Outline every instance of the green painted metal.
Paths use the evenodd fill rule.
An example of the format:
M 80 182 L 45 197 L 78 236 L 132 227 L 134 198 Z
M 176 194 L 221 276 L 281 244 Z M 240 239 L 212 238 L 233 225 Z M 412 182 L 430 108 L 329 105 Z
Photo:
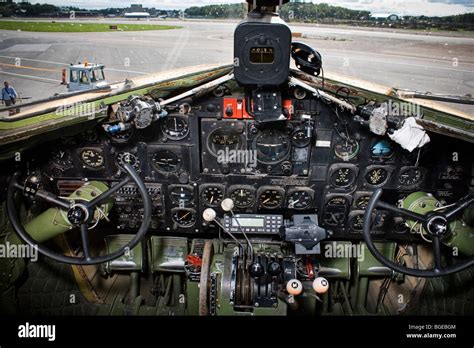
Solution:
M 44 113 L 26 119 L 13 122 L 0 121 L 0 161 L 13 157 L 17 152 L 21 152 L 39 143 L 65 135 L 63 130 L 69 128 L 70 135 L 75 135 L 105 120 L 110 106 L 125 100 L 132 95 L 149 95 L 156 99 L 165 98 L 177 92 L 198 86 L 225 75 L 231 71 L 232 67 L 227 65 L 194 73 L 177 76 L 171 79 L 159 80 L 157 82 L 112 92 L 106 95 L 101 94 L 78 104 L 62 105 L 51 110 L 45 109 Z
M 382 277 L 386 276 L 386 274 L 378 272 L 379 269 L 387 269 L 387 267 L 381 264 L 372 254 L 365 243 L 359 244 L 360 248 L 360 258 L 357 259 L 357 273 L 359 277 Z M 397 243 L 374 243 L 376 248 L 385 256 L 385 258 L 391 261 L 394 261 L 395 253 L 397 247 Z
M 184 273 L 185 271 L 184 267 L 186 258 L 188 254 L 188 244 L 186 238 L 170 237 L 152 236 L 149 241 L 148 245 L 149 255 L 149 268 L 152 273 L 157 272 L 169 272 Z
M 141 243 L 140 243 L 132 249 L 127 251 L 124 255 L 112 261 L 108 262 L 104 265 L 105 269 L 108 274 L 125 271 L 138 273 L 144 271 L 145 266 L 143 258 L 143 248 Z M 106 254 L 111 254 L 117 251 L 129 243 L 134 239 L 134 235 L 124 235 L 110 235 L 105 237 L 106 245 Z
M 336 241 L 334 242 L 321 242 L 321 254 L 315 256 L 315 260 L 319 263 L 324 273 L 324 277 L 330 279 L 344 279 L 349 280 L 351 277 L 351 271 L 350 266 L 351 258 L 343 253 L 354 245 L 350 242 Z
M 444 244 L 457 249 L 461 254 L 468 255 L 474 255 L 474 228 L 470 226 L 462 219 L 458 219 L 450 222 L 449 227 L 451 234 L 447 239 L 443 241 Z M 424 215 L 442 207 L 441 203 L 432 195 L 422 192 L 415 192 L 402 201 L 402 208 L 412 211 L 421 215 Z M 419 225 L 421 224 L 408 219 L 407 224 L 412 230 L 417 231 L 421 228 L 424 235 L 427 235 L 427 231 Z M 466 213 L 468 218 L 472 213 L 472 207 Z
M 25 229 L 33 239 L 39 243 L 44 242 L 64 233 L 72 228 L 67 219 L 67 212 L 63 211 L 58 208 L 51 208 L 34 218 L 25 225 Z M 21 258 L 0 258 L 0 292 L 14 284 L 24 271 L 25 267 L 25 261 Z M 107 185 L 101 182 L 88 182 L 83 186 L 72 194 L 69 198 L 77 200 L 90 201 L 104 192 L 108 189 Z M 1 244 L 6 245 L 20 245 L 24 244 L 20 237 L 15 233 L 8 233 Z M 112 202 L 107 202 L 101 206 L 101 210 L 107 217 L 112 207 Z M 102 215 L 96 210 L 94 214 L 94 219 L 101 219 Z

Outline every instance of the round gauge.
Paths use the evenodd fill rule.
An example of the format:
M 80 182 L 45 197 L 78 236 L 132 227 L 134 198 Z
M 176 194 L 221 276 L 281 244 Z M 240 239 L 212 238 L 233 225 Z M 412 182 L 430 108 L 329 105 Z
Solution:
M 360 150 L 360 146 L 357 140 L 353 139 L 346 139 L 348 140 L 343 140 L 336 144 L 334 150 L 336 156 L 340 159 L 344 161 L 350 161 L 352 160 L 359 154 Z
M 84 149 L 80 154 L 81 161 L 82 161 L 85 166 L 91 169 L 95 169 L 95 170 L 104 168 L 105 162 L 105 158 L 101 150 L 93 149 Z
M 349 203 L 349 201 L 347 197 L 340 196 L 336 196 L 331 198 L 327 200 L 324 217 L 325 224 L 332 226 L 343 226 L 345 222 Z
M 295 147 L 302 148 L 309 146 L 311 142 L 312 137 L 308 137 L 307 132 L 305 129 L 297 129 L 292 135 L 292 141 Z
M 356 207 L 362 210 L 364 210 L 366 209 L 371 198 L 371 196 L 367 196 L 369 195 L 365 196 L 362 196 L 357 199 L 356 203 Z
M 369 170 L 365 176 L 365 179 L 368 184 L 372 186 L 381 186 L 386 183 L 389 177 L 389 173 L 386 169 L 382 168 L 376 168 Z
M 307 190 L 294 190 L 289 192 L 287 200 L 289 209 L 294 209 L 301 210 L 310 208 L 312 204 L 313 196 L 313 191 L 311 190 L 305 189 Z
M 291 149 L 291 144 L 288 136 L 281 132 L 273 130 L 266 130 L 256 137 L 254 143 L 254 147 L 257 151 L 257 158 L 259 162 L 267 164 L 272 164 L 281 162 L 286 159 Z
M 348 204 L 348 200 L 346 197 L 338 196 L 330 199 L 327 203 L 327 205 L 332 206 L 344 206 Z
M 253 205 L 255 201 L 255 197 L 254 192 L 252 189 L 246 188 L 237 188 L 231 192 L 230 197 L 234 202 L 235 206 L 242 209 L 247 208 Z
M 123 169 L 126 163 L 132 166 L 136 171 L 140 171 L 141 164 L 139 158 L 135 155 L 131 153 L 127 152 L 122 152 L 118 154 L 116 158 L 116 162 L 119 167 Z
M 402 170 L 402 171 L 398 179 L 399 184 L 402 186 L 408 187 L 417 185 L 422 179 L 423 178 L 423 174 L 420 168 L 409 168 L 408 169 Z
M 224 197 L 224 193 L 222 188 L 218 186 L 209 186 L 204 189 L 201 194 L 201 198 L 204 204 L 211 207 L 215 207 L 219 205 L 220 204 Z
M 269 209 L 275 209 L 281 207 L 284 201 L 284 191 L 280 189 L 276 188 L 272 189 L 267 189 L 262 192 L 259 197 L 259 205 L 264 208 Z
M 170 193 L 171 199 L 173 203 L 181 206 L 184 205 L 186 206 L 192 204 L 193 202 L 194 195 L 193 188 L 189 187 L 179 186 L 175 186 L 170 189 Z
M 236 129 L 228 129 L 222 128 L 216 130 L 211 133 L 208 139 L 208 148 L 211 154 L 217 157 L 220 151 L 224 151 L 239 150 L 242 145 L 241 133 Z
M 73 159 L 69 152 L 61 150 L 56 150 L 52 152 L 51 157 L 52 162 L 55 167 L 62 169 L 67 169 L 73 166 Z
M 356 179 L 356 174 L 354 170 L 350 168 L 340 168 L 333 173 L 330 180 L 332 185 L 339 188 L 347 188 L 351 186 L 355 183 Z
M 350 229 L 357 232 L 361 232 L 363 231 L 364 221 L 364 216 L 363 214 L 359 214 L 354 216 L 353 216 L 350 221 L 349 224 Z
M 181 159 L 174 153 L 168 150 L 161 150 L 154 154 L 152 161 L 153 164 L 157 170 L 163 172 L 168 173 L 177 172 L 181 164 Z
M 388 140 L 384 139 L 383 140 L 379 140 L 373 143 L 370 150 L 371 157 L 376 158 L 380 158 L 387 159 L 392 157 L 394 153 L 394 150 L 392 144 Z
M 174 210 L 172 214 L 173 221 L 181 227 L 188 228 L 193 226 L 196 222 L 196 215 L 194 211 L 193 210 L 185 209 L 177 209 L 179 210 Z
M 181 140 L 185 138 L 189 133 L 189 126 L 186 120 L 182 118 L 178 117 L 169 117 L 164 120 L 162 127 L 162 131 L 164 135 L 168 138 L 172 140 Z
M 133 129 L 132 129 L 111 135 L 110 136 L 113 141 L 117 143 L 124 143 L 129 141 L 132 137 L 134 133 L 133 134 Z
M 99 137 L 98 133 L 94 130 L 89 130 L 79 135 L 80 139 L 85 141 L 89 143 L 94 143 L 98 142 L 99 138 Z

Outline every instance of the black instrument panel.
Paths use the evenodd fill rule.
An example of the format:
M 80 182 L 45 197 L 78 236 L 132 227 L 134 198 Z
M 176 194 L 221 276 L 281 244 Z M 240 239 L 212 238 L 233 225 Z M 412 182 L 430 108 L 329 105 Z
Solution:
M 99 128 L 63 141 L 60 146 L 49 150 L 44 171 L 56 183 L 60 195 L 67 182 L 76 183 L 86 180 L 99 180 L 112 183 L 123 177 L 123 163 L 131 164 L 150 187 L 156 209 L 151 228 L 153 233 L 185 234 L 190 233 L 215 233 L 217 227 L 202 220 L 202 212 L 209 207 L 223 215 L 219 204 L 226 198 L 234 200 L 235 212 L 243 214 L 282 214 L 287 220 L 294 214 L 305 213 L 318 214 L 320 223 L 338 238 L 360 238 L 364 212 L 373 190 L 382 187 L 394 202 L 413 192 L 424 191 L 437 194 L 448 203 L 460 198 L 467 189 L 472 169 L 460 164 L 468 161 L 440 163 L 440 159 L 451 159 L 447 154 L 458 145 L 439 146 L 443 142 L 436 141 L 420 151 L 407 152 L 388 138 L 375 136 L 356 122 L 343 122 L 330 106 L 313 99 L 291 101 L 293 113 L 290 121 L 260 125 L 252 119 L 225 118 L 222 98 L 205 98 L 198 101 L 143 130 L 126 132 L 117 136 L 108 136 Z M 398 238 L 407 233 L 402 221 L 396 221 L 388 212 L 380 211 L 375 216 L 375 233 Z M 119 205 L 114 209 L 121 228 L 127 229 L 137 225 L 140 215 L 133 213 L 133 197 L 128 193 L 118 197 Z M 458 156 L 468 156 L 469 148 L 465 153 Z

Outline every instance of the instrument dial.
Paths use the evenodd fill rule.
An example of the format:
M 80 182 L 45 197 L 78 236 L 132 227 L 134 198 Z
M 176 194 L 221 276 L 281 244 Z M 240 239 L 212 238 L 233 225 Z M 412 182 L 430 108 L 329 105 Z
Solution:
M 52 162 L 54 166 L 58 168 L 63 170 L 68 169 L 72 167 L 74 162 L 72 157 L 68 151 L 60 150 L 56 150 L 52 152 L 51 157 Z
M 208 139 L 208 148 L 211 154 L 212 154 L 216 157 L 219 157 L 219 152 L 224 151 L 239 150 L 242 146 L 242 136 L 243 128 L 239 127 L 235 127 L 233 128 L 220 128 L 216 130 L 211 133 Z
M 101 150 L 93 149 L 84 149 L 80 154 L 80 156 L 81 160 L 85 167 L 96 170 L 104 168 L 105 162 L 105 157 L 103 154 Z
M 177 205 L 182 206 L 188 206 L 193 204 L 194 192 L 194 191 L 192 187 L 180 186 L 177 186 L 170 188 L 170 194 L 172 202 Z
M 394 150 L 393 146 L 391 142 L 385 139 L 381 140 L 379 140 L 373 143 L 370 150 L 370 154 L 372 158 L 377 159 L 390 159 L 394 154 Z
M 168 138 L 172 140 L 181 140 L 188 136 L 190 130 L 189 125 L 184 118 L 176 117 L 169 117 L 164 120 L 162 127 L 162 131 L 164 135 Z
M 158 171 L 166 173 L 170 173 L 177 172 L 182 162 L 180 158 L 174 153 L 168 150 L 164 150 L 156 152 L 152 159 L 152 162 L 154 166 Z
M 298 190 L 293 190 L 288 193 L 288 197 L 287 200 L 288 204 L 288 208 L 291 209 L 302 210 L 310 208 L 312 205 L 312 201 L 314 196 L 314 192 L 312 190 L 308 189 L 302 189 Z
M 333 173 L 330 180 L 332 185 L 339 188 L 347 188 L 351 186 L 355 183 L 357 176 L 354 170 L 350 168 L 340 168 Z
M 390 174 L 389 173 L 386 169 L 382 168 L 376 168 L 369 170 L 370 171 L 366 173 L 365 179 L 368 184 L 372 186 L 381 186 L 386 183 L 389 178 Z
M 254 143 L 254 147 L 257 151 L 257 158 L 259 162 L 267 164 L 273 164 L 281 162 L 286 159 L 291 149 L 291 143 L 288 136 L 281 132 L 272 130 L 266 130 L 256 137 Z
M 360 152 L 360 146 L 357 140 L 353 139 L 346 139 L 348 140 L 343 140 L 336 144 L 334 150 L 336 157 L 337 157 L 342 160 L 347 162 L 353 160 Z
M 311 137 L 307 137 L 307 131 L 304 129 L 297 129 L 292 135 L 292 141 L 295 147 L 302 148 L 309 146 L 311 142 Z
M 222 201 L 224 197 L 224 192 L 222 187 L 216 186 L 209 186 L 204 189 L 201 194 L 201 198 L 204 204 L 211 207 L 215 207 L 219 205 Z
M 255 193 L 253 189 L 247 188 L 236 188 L 231 192 L 230 197 L 234 202 L 234 203 L 237 208 L 244 209 L 249 207 L 253 205 L 255 201 Z
M 347 197 L 341 196 L 337 196 L 331 198 L 327 200 L 324 217 L 324 223 L 327 225 L 340 227 L 344 226 L 349 205 L 349 201 Z
M 350 221 L 349 224 L 350 229 L 356 232 L 361 232 L 363 231 L 364 221 L 364 216 L 363 214 L 359 214 L 354 216 L 353 216 Z
M 420 183 L 423 177 L 423 174 L 420 168 L 409 168 L 408 169 L 402 170 L 402 171 L 398 179 L 400 185 L 405 187 L 409 187 L 414 186 Z
M 131 165 L 138 173 L 140 170 L 141 164 L 139 158 L 135 155 L 129 152 L 122 152 L 117 155 L 116 160 L 116 164 L 122 169 L 124 169 L 124 165 L 127 164 Z
M 282 205 L 284 201 L 284 190 L 277 188 L 271 188 L 263 190 L 259 197 L 259 205 L 264 208 L 267 209 L 276 209 L 282 206 Z
M 367 195 L 365 196 L 361 196 L 356 202 L 356 207 L 359 209 L 364 210 L 366 209 L 371 198 L 372 197 Z
M 173 211 L 172 216 L 174 222 L 179 226 L 184 228 L 188 228 L 193 226 L 196 222 L 196 214 L 194 210 L 188 209 L 178 209 Z

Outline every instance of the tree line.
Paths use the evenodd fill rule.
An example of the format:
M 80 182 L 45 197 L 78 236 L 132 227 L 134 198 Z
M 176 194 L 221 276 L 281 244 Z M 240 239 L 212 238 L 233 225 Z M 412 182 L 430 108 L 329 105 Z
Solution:
M 334 6 L 323 3 L 319 4 L 307 3 L 288 3 L 281 8 L 280 16 L 288 21 L 323 22 L 340 22 L 357 25 L 379 25 L 380 19 L 373 18 L 370 11 L 353 10 L 338 6 Z M 474 29 L 474 12 L 459 15 L 439 17 L 411 16 L 402 17 L 390 23 L 390 27 L 406 27 L 415 28 L 438 27 L 448 29 Z M 0 2 L 0 16 L 7 17 L 13 16 L 24 17 L 34 17 L 55 14 L 72 10 L 84 10 L 73 7 L 59 7 L 48 4 L 39 4 L 4 2 Z M 236 19 L 244 17 L 247 12 L 246 4 L 209 5 L 199 7 L 194 6 L 184 10 L 186 17 L 195 18 L 213 18 L 220 19 L 232 18 Z M 125 10 L 117 8 L 110 8 L 93 11 L 104 16 L 113 14 L 119 16 Z M 172 12 L 178 16 L 180 10 L 170 11 L 157 10 L 157 14 L 164 14 Z

